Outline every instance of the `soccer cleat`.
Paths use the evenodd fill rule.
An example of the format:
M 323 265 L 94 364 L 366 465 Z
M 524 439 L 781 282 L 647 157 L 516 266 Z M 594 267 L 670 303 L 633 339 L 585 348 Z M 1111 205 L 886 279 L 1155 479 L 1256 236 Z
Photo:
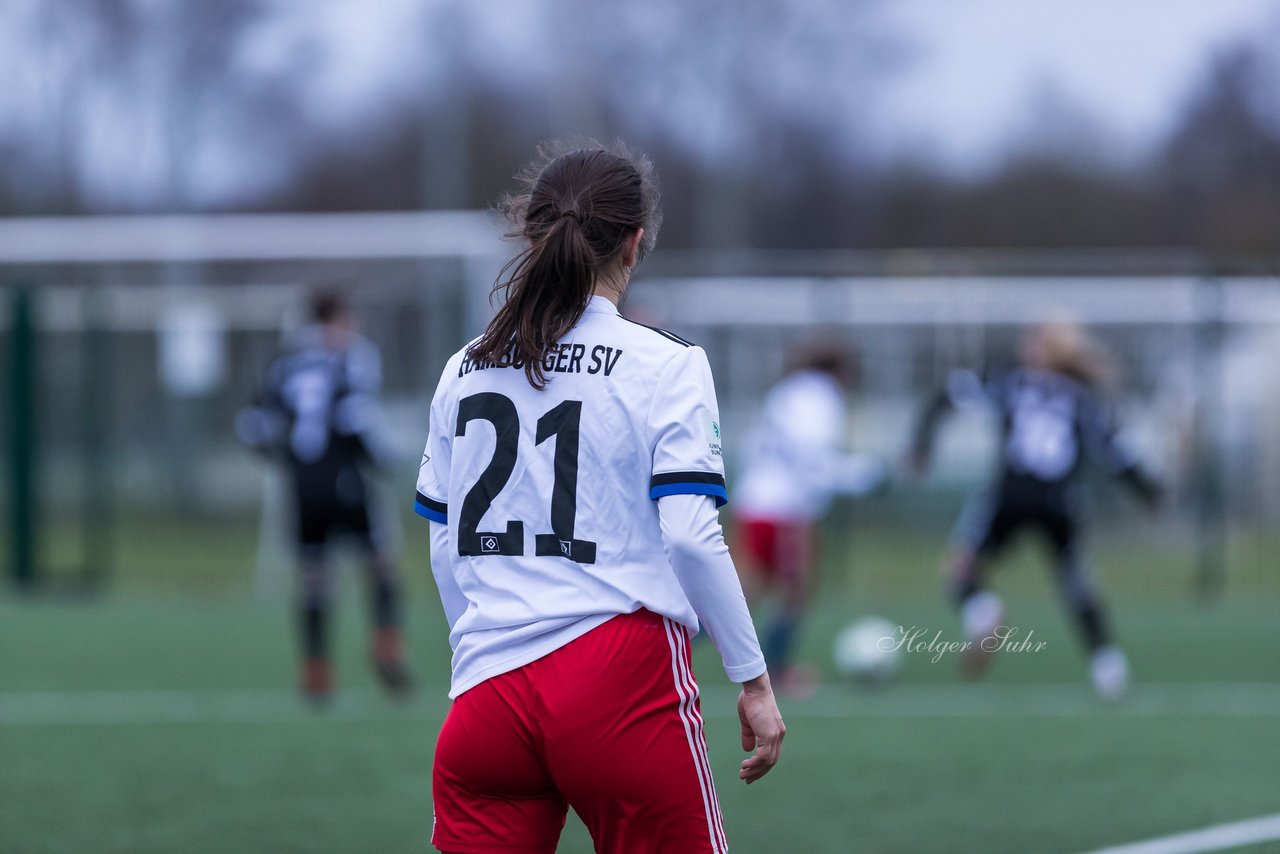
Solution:
M 982 591 L 972 595 L 963 603 L 961 617 L 966 640 L 969 644 L 961 658 L 961 673 L 965 678 L 976 679 L 984 675 L 994 661 L 994 653 L 983 646 L 1002 623 L 1004 612 L 1003 603 L 999 596 L 989 591 Z
M 1124 697 L 1129 688 L 1129 669 L 1126 656 L 1119 648 L 1112 646 L 1099 648 L 1093 655 L 1090 664 L 1090 672 L 1095 693 L 1102 699 L 1108 702 L 1116 702 Z
M 398 629 L 384 627 L 376 630 L 374 635 L 373 654 L 375 671 L 385 688 L 393 695 L 404 696 L 411 691 L 411 682 L 407 668 L 404 662 L 402 639 Z
M 332 677 L 329 662 L 322 658 L 307 658 L 303 663 L 301 677 L 301 686 L 303 694 L 308 700 L 316 704 L 320 704 L 326 701 L 332 692 Z

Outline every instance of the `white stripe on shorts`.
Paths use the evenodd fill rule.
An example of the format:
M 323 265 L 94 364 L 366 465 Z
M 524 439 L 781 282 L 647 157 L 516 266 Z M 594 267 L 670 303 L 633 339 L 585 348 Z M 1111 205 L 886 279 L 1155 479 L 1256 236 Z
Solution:
M 728 852 L 728 845 L 722 823 L 723 819 L 714 786 L 706 743 L 705 725 L 697 703 L 700 692 L 688 661 L 689 657 L 688 647 L 690 635 L 681 627 L 673 624 L 673 628 L 678 630 L 676 636 L 680 648 L 679 665 L 685 676 L 690 692 L 689 710 L 695 726 L 695 743 L 698 748 L 706 774 L 707 783 L 712 799 L 712 806 L 718 838 L 724 851 Z
M 728 851 L 705 745 L 705 735 L 701 718 L 696 709 L 697 688 L 685 661 L 685 636 L 683 627 L 664 617 L 664 624 L 672 654 L 673 677 L 680 700 L 679 713 L 687 738 L 701 790 L 713 854 L 723 854 Z

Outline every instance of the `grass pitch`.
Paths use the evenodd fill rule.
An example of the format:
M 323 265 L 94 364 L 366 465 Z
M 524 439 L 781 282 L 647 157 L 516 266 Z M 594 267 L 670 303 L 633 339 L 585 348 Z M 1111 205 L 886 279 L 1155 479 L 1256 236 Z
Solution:
M 1108 538 L 1095 549 L 1120 639 L 1130 655 L 1137 684 L 1129 701 L 1110 708 L 1091 697 L 1078 647 L 1032 551 L 1012 555 L 996 583 L 1009 602 L 1009 621 L 1047 643 L 1042 652 L 1004 656 L 983 684 L 961 683 L 952 658 L 909 653 L 896 683 L 875 691 L 841 683 L 828 666 L 830 637 L 853 616 L 871 613 L 957 637 L 956 622 L 936 588 L 934 566 L 943 533 L 864 524 L 847 540 L 835 529 L 827 542 L 824 586 L 804 639 L 802 657 L 824 668 L 825 685 L 811 699 L 782 701 L 790 729 L 781 766 L 750 789 L 739 783 L 734 695 L 707 643 L 696 647 L 712 760 L 732 848 L 736 852 L 1073 852 L 1274 812 L 1280 807 L 1280 655 L 1280 581 L 1271 578 L 1275 549 L 1263 545 L 1240 557 L 1243 580 L 1213 607 L 1194 605 L 1187 594 L 1190 565 L 1178 549 L 1133 532 Z M 419 692 L 405 704 L 380 695 L 365 661 L 365 604 L 353 578 L 343 585 L 337 634 L 339 694 L 330 708 L 316 712 L 293 696 L 294 646 L 286 600 L 255 601 L 249 594 L 253 528 L 229 523 L 186 532 L 169 526 L 121 539 L 121 574 L 111 592 L 94 601 L 0 598 L 0 852 L 345 852 L 430 850 L 430 755 L 446 707 L 447 645 L 425 562 L 425 535 L 410 537 L 408 632 Z M 589 840 L 571 816 L 560 851 L 588 852 Z

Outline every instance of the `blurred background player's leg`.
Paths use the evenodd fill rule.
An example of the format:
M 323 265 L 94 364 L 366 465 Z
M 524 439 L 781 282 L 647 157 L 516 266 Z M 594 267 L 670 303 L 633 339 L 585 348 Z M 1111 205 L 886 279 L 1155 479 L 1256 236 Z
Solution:
M 968 678 L 977 678 L 985 674 L 993 660 L 993 656 L 983 643 L 992 636 L 1003 620 L 1004 610 L 1002 599 L 995 593 L 983 587 L 983 580 L 988 561 L 983 553 L 966 550 L 954 552 L 948 556 L 945 571 L 948 575 L 952 598 L 959 608 L 964 636 L 969 645 L 960 659 L 962 675 Z
M 961 658 L 961 673 L 968 678 L 978 678 L 986 672 L 994 658 L 981 642 L 992 635 L 1005 616 L 1003 603 L 998 595 L 984 587 L 986 571 L 990 561 L 1002 547 L 1017 523 L 1016 518 L 1005 505 L 1004 496 L 983 491 L 971 497 L 965 506 L 953 532 L 951 549 L 944 562 L 942 570 L 952 600 L 959 609 L 965 638 L 970 644 Z
M 332 691 L 333 683 L 329 636 L 333 581 L 329 564 L 330 558 L 328 542 L 335 523 L 335 504 L 317 491 L 308 479 L 295 471 L 294 483 L 299 565 L 298 615 L 302 646 L 301 689 L 305 697 L 313 701 L 324 701 Z
M 372 629 L 371 655 L 375 671 L 385 687 L 394 694 L 406 694 L 410 688 L 410 680 L 404 657 L 404 648 L 401 627 L 401 594 L 398 570 L 390 550 L 384 543 L 384 533 L 374 522 L 376 505 L 372 507 L 365 497 L 371 493 L 363 489 L 360 501 L 350 508 L 345 525 L 357 538 L 365 555 L 365 578 L 368 591 Z
M 809 590 L 802 577 L 806 546 L 804 539 L 795 533 L 796 523 L 774 518 L 742 516 L 737 519 L 734 557 L 748 601 L 754 609 L 762 598 L 777 594 L 774 612 L 762 633 L 762 647 L 769 670 L 781 690 L 790 692 L 794 682 L 789 683 L 786 674 L 797 675 L 791 665 L 791 654 Z
M 1090 675 L 1096 693 L 1105 700 L 1119 700 L 1128 690 L 1129 670 L 1125 654 L 1114 644 L 1106 613 L 1082 555 L 1076 525 L 1070 514 L 1061 513 L 1048 520 L 1047 530 L 1053 549 L 1053 568 L 1061 596 L 1077 627 L 1090 658 Z
M 328 630 L 332 583 L 329 570 L 326 564 L 323 544 L 303 545 L 299 578 L 299 596 L 298 613 L 302 644 L 301 688 L 306 698 L 317 701 L 324 700 L 331 693 L 332 685 Z
M 815 525 L 811 522 L 789 520 L 774 523 L 770 561 L 775 570 L 774 578 L 779 594 L 774 615 L 764 634 L 763 649 L 770 673 L 776 674 L 781 690 L 792 696 L 802 696 L 812 693 L 818 681 L 817 673 L 812 667 L 793 663 L 793 654 L 801 626 L 817 581 L 817 566 L 815 542 Z
M 368 553 L 365 569 L 372 611 L 373 633 L 372 655 L 376 672 L 387 689 L 398 694 L 407 693 L 411 685 L 404 657 L 404 648 L 401 627 L 401 610 L 398 572 L 394 563 L 381 551 L 374 549 Z

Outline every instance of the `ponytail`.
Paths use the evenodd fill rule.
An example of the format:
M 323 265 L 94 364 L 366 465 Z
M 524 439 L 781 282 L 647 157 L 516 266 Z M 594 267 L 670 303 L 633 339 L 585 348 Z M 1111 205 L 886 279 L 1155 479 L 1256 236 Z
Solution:
M 651 164 L 646 159 L 593 147 L 577 149 L 554 155 L 548 147 L 541 150 L 545 163 L 536 164 L 524 173 L 529 192 L 505 198 L 500 207 L 513 225 L 507 236 L 526 239 L 528 246 L 504 266 L 492 291 L 506 298 L 482 336 L 467 351 L 473 361 L 504 367 L 522 367 L 532 387 L 543 390 L 548 382 L 544 360 L 548 352 L 579 322 L 599 280 L 632 234 L 643 227 L 641 254 L 652 247 L 660 220 Z
M 548 383 L 542 358 L 580 320 L 592 293 L 596 278 L 595 259 L 577 217 L 567 212 L 556 218 L 545 234 L 504 266 L 496 289 L 505 292 L 506 299 L 482 337 L 469 350 L 470 359 L 479 362 L 492 362 L 501 366 L 522 365 L 530 384 L 541 390 Z

